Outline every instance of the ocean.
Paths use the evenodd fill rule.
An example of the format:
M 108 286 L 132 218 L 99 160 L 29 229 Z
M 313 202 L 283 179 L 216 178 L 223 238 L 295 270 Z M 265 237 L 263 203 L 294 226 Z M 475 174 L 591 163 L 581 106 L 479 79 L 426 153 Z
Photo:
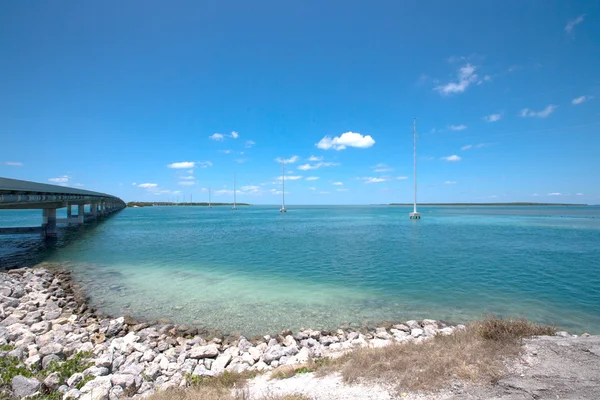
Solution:
M 43 261 L 61 263 L 72 271 L 75 279 L 85 285 L 93 304 L 106 313 L 117 315 L 128 314 L 141 319 L 168 318 L 176 323 L 250 335 L 276 333 L 283 329 L 356 327 L 388 321 L 429 318 L 463 323 L 490 314 L 527 318 L 576 333 L 600 334 L 600 207 L 449 207 L 421 207 L 422 219 L 414 222 L 407 218 L 411 207 L 369 206 L 290 206 L 286 214 L 279 213 L 277 206 L 251 206 L 232 211 L 230 207 L 177 207 L 128 208 L 100 222 L 60 229 L 57 240 L 44 240 L 35 235 L 0 236 L 0 268 L 31 266 Z M 0 226 L 39 225 L 42 211 L 0 210 Z

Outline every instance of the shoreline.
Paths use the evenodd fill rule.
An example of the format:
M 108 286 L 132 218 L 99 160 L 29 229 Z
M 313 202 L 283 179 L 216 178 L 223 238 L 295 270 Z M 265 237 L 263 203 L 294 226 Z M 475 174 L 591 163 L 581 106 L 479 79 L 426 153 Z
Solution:
M 408 321 L 404 323 L 376 327 L 365 332 L 353 329 L 321 330 L 306 329 L 295 332 L 285 330 L 276 335 L 251 338 L 226 336 L 217 331 L 194 332 L 173 324 L 140 322 L 125 316 L 114 317 L 107 316 L 90 307 L 85 293 L 72 281 L 70 272 L 65 270 L 42 268 L 22 268 L 0 273 L 0 346 L 5 346 L 6 351 L 0 351 L 0 357 L 16 357 L 33 370 L 43 371 L 53 362 L 68 359 L 78 352 L 90 352 L 93 365 L 72 378 L 71 384 L 36 381 L 31 383 L 32 394 L 42 390 L 57 390 L 77 398 L 91 398 L 91 392 L 100 390 L 119 398 L 126 392 L 135 398 L 145 397 L 159 390 L 182 386 L 193 376 L 206 377 L 229 371 L 234 373 L 271 371 L 283 365 L 299 365 L 314 359 L 337 356 L 352 349 L 364 347 L 380 347 L 409 341 L 420 342 L 437 334 L 448 335 L 464 327 L 434 320 Z M 95 378 L 77 388 L 86 375 Z
M 451 335 L 455 332 L 465 329 L 464 325 L 427 319 L 394 324 L 388 323 L 365 329 L 347 329 L 322 330 L 302 329 L 298 331 L 285 330 L 276 335 L 257 336 L 249 339 L 243 336 L 225 335 L 216 330 L 195 330 L 161 321 L 153 323 L 137 321 L 127 316 L 110 317 L 90 307 L 88 298 L 80 285 L 72 280 L 70 271 L 58 268 L 37 267 L 16 269 L 0 273 L 0 362 L 8 359 L 32 372 L 25 376 L 12 376 L 9 384 L 0 385 L 0 395 L 14 395 L 18 398 L 39 394 L 60 393 L 61 398 L 104 399 L 144 398 L 167 389 L 188 387 L 195 380 L 215 376 L 227 372 L 235 374 L 274 374 L 283 369 L 300 368 L 323 358 L 336 358 L 359 348 L 380 348 L 399 343 L 420 343 L 439 335 Z M 67 360 L 76 360 L 83 357 L 79 370 L 69 370 L 67 377 L 53 371 Z M 564 338 L 578 337 L 565 332 L 556 332 L 557 336 Z

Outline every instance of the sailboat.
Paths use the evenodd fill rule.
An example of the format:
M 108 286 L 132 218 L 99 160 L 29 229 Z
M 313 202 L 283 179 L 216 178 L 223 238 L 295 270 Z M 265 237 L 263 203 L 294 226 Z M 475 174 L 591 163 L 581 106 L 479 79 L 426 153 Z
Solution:
M 209 185 L 209 192 L 208 207 L 211 208 L 212 208 L 211 203 L 211 188 Z
M 282 206 L 280 210 L 281 213 L 285 213 L 287 211 L 285 207 L 285 179 L 284 166 L 284 162 L 282 162 Z
M 409 215 L 409 219 L 421 219 L 421 214 L 417 210 L 417 172 L 416 145 L 417 141 L 416 122 L 416 118 L 414 118 L 413 125 L 414 148 L 414 202 L 413 207 L 414 205 L 413 211 Z
M 234 187 L 233 191 L 234 197 L 234 201 L 233 205 L 232 210 L 237 210 L 236 203 L 236 176 L 234 173 Z

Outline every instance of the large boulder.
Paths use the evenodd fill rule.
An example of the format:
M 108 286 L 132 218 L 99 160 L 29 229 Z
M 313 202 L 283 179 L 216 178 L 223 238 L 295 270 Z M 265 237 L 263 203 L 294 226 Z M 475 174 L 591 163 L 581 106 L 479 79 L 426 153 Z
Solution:
M 122 329 L 124 325 L 125 321 L 123 316 L 114 320 L 110 320 L 108 328 L 105 335 L 109 337 L 117 335 Z
M 46 377 L 46 378 L 43 382 L 44 386 L 50 390 L 53 391 L 57 389 L 61 382 L 60 375 L 59 373 L 55 372 Z
M 217 373 L 221 372 L 226 368 L 230 361 L 231 361 L 232 357 L 230 354 L 223 354 L 219 356 L 218 356 L 214 362 L 212 363 L 211 370 L 216 372 Z
M 39 351 L 40 356 L 44 357 L 50 355 L 58 355 L 58 356 L 62 355 L 63 350 L 63 346 L 58 343 L 48 343 L 48 344 L 40 348 Z
M 134 375 L 126 374 L 113 374 L 111 377 L 111 381 L 113 385 L 119 386 L 123 388 L 124 389 L 128 389 L 134 387 L 135 387 L 136 383 Z
M 212 358 L 216 357 L 219 353 L 217 346 L 213 345 L 209 345 L 205 346 L 195 346 L 190 349 L 188 357 L 193 359 Z
M 40 387 L 40 383 L 37 379 L 33 378 L 29 378 L 19 375 L 18 375 L 13 378 L 11 383 L 12 387 L 13 394 L 18 398 L 26 397 L 31 396 L 38 391 Z
M 90 400 L 108 400 L 109 396 L 109 392 L 112 386 L 111 380 L 111 376 L 102 376 L 95 379 L 91 381 L 86 383 L 80 390 L 82 394 L 81 399 Z

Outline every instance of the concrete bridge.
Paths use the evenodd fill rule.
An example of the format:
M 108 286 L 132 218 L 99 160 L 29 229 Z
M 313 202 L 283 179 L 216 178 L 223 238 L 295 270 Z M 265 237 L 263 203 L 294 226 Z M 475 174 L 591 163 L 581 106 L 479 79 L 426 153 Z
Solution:
M 42 221 L 41 226 L 31 227 L 0 228 L 0 234 L 22 234 L 41 233 L 48 237 L 55 237 L 57 232 L 57 224 L 82 224 L 87 220 L 107 216 L 126 207 L 125 202 L 119 198 L 108 194 L 60 186 L 6 178 L 0 178 L 0 214 L 2 209 L 42 209 Z M 67 218 L 57 220 L 56 209 L 67 207 Z M 73 215 L 73 206 L 77 207 L 77 214 Z M 88 211 L 84 210 L 87 205 Z

